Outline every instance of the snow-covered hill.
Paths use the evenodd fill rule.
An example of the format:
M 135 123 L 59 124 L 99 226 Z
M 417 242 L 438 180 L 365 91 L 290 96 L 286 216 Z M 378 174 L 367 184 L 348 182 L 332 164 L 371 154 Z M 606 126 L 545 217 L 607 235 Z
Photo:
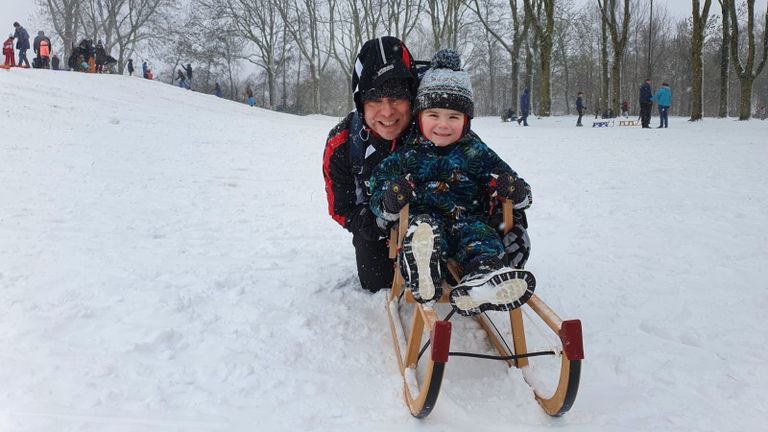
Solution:
M 0 431 L 404 431 L 528 431 L 564 428 L 570 431 L 760 431 L 768 409 L 763 393 L 768 386 L 768 336 L 762 320 L 768 310 L 768 192 L 764 185 L 768 122 L 707 119 L 694 125 L 673 117 L 668 130 L 574 128 L 575 117 L 532 120 L 529 129 L 487 117 L 473 121 L 475 131 L 533 185 L 535 203 L 529 214 L 534 252 L 527 268 L 538 276 L 538 293 L 565 318 L 581 318 L 586 335 L 581 390 L 571 413 L 551 419 L 540 410 L 519 373 L 492 362 L 452 357 L 437 406 L 426 420 L 411 419 L 404 405 L 384 309 L 384 294 L 363 294 L 356 279 L 351 237 L 327 217 L 321 167 L 324 139 L 337 118 L 283 115 L 137 78 L 32 70 L 0 71 L 0 238 Z M 483 345 L 479 331 L 454 332 L 456 343 Z

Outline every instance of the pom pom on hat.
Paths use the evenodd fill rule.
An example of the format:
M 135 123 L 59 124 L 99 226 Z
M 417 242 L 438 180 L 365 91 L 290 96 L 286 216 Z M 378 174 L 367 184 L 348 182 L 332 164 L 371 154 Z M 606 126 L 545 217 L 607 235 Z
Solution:
M 435 53 L 431 61 L 431 68 L 438 69 L 438 68 L 449 69 L 455 71 L 461 71 L 461 61 L 459 53 L 453 50 L 449 49 L 444 49 Z
M 474 115 L 473 91 L 469 74 L 460 68 L 461 64 L 460 56 L 456 51 L 449 49 L 444 49 L 439 51 L 433 56 L 430 69 L 425 72 L 417 92 L 414 111 L 418 112 L 431 108 L 441 108 L 450 109 L 464 113 L 471 119 Z

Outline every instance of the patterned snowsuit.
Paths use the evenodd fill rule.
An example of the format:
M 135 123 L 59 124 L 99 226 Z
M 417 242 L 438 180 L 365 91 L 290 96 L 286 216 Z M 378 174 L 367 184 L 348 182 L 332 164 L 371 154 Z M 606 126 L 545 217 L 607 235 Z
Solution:
M 421 135 L 382 161 L 373 172 L 370 183 L 372 194 L 370 202 L 371 209 L 378 217 L 394 221 L 398 216 L 384 211 L 383 199 L 391 181 L 410 173 L 416 195 L 410 203 L 410 218 L 427 213 L 437 220 L 441 233 L 441 248 L 444 259 L 452 257 L 464 268 L 474 259 L 486 256 L 504 257 L 504 246 L 497 231 L 488 224 L 492 199 L 490 195 L 491 172 L 496 168 L 518 175 L 474 133 L 470 132 L 457 142 L 445 147 L 438 147 Z M 530 207 L 530 191 L 528 199 L 518 210 Z

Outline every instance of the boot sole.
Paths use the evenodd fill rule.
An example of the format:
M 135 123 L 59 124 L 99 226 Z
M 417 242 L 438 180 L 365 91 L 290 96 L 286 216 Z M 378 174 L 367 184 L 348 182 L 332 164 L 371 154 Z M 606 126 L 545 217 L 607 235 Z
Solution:
M 442 277 L 440 263 L 439 236 L 434 225 L 427 222 L 417 222 L 412 234 L 406 236 L 403 247 L 406 280 L 415 300 L 421 303 L 429 302 L 442 296 Z
M 535 292 L 536 280 L 532 273 L 522 270 L 501 269 L 491 273 L 486 276 L 463 284 L 457 287 L 451 292 L 450 301 L 455 310 L 462 316 L 473 316 L 489 310 L 498 311 L 506 311 L 518 308 L 525 304 Z M 476 296 L 483 289 L 483 298 L 472 298 L 472 292 L 474 288 Z

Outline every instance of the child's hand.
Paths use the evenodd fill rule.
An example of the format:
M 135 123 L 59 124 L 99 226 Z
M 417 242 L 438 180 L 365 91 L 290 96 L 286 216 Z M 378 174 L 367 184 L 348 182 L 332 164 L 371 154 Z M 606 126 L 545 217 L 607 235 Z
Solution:
M 389 188 L 385 192 L 383 202 L 384 210 L 389 213 L 397 213 L 416 196 L 413 187 L 407 177 L 401 177 L 389 182 Z
M 523 179 L 516 177 L 512 172 L 497 172 L 491 174 L 493 178 L 492 182 L 495 182 L 495 189 L 494 196 L 512 201 L 513 205 L 517 206 L 526 201 L 529 194 L 527 185 Z

